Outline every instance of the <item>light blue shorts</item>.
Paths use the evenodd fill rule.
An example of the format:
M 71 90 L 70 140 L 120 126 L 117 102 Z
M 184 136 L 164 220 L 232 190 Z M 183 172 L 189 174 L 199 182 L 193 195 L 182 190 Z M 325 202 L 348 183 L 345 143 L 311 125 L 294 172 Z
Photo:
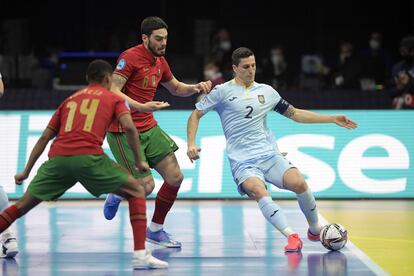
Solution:
M 252 159 L 241 163 L 232 163 L 232 174 L 235 181 L 238 187 L 238 192 L 242 195 L 246 194 L 241 185 L 244 181 L 250 177 L 257 177 L 264 182 L 268 182 L 275 186 L 279 188 L 284 189 L 283 180 L 284 173 L 290 168 L 295 168 L 295 166 L 280 153 L 276 151 L 275 155 L 256 159 Z

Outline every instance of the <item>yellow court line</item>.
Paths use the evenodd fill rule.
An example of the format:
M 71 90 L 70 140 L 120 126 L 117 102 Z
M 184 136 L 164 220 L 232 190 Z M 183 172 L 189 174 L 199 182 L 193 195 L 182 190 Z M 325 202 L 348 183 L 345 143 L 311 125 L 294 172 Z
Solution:
M 389 242 L 395 242 L 410 243 L 414 243 L 414 240 L 395 239 L 391 239 L 377 238 L 370 237 L 356 236 L 350 236 L 350 239 L 353 240 L 357 239 L 364 240 L 380 241 Z

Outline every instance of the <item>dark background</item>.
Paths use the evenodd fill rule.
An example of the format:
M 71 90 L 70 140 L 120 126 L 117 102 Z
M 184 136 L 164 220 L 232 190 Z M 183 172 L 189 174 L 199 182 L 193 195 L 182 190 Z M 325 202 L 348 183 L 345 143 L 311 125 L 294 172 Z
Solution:
M 414 2 L 409 0 L 395 1 L 253 1 L 246 2 L 226 1 L 204 1 L 200 2 L 176 1 L 118 1 L 106 2 L 94 0 L 81 1 L 25 1 L 9 2 L 1 1 L 0 16 L 0 55 L 17 57 L 32 54 L 39 56 L 46 55 L 47 51 L 115 52 L 114 61 L 117 53 L 140 41 L 139 25 L 145 17 L 153 15 L 162 17 L 169 26 L 169 38 L 167 50 L 167 57 L 176 78 L 186 81 L 200 81 L 203 54 L 209 49 L 213 33 L 222 27 L 230 30 L 233 49 L 240 46 L 246 46 L 252 49 L 259 59 L 266 54 L 271 46 L 280 43 L 284 45 L 286 56 L 293 68 L 299 67 L 302 54 L 321 54 L 328 64 L 333 64 L 337 56 L 339 43 L 345 40 L 352 41 L 357 52 L 367 48 L 370 33 L 377 31 L 383 34 L 383 48 L 391 55 L 393 63 L 399 60 L 399 41 L 414 30 Z M 14 79 L 5 77 L 5 82 L 9 88 L 30 88 L 30 83 L 22 82 L 16 69 Z

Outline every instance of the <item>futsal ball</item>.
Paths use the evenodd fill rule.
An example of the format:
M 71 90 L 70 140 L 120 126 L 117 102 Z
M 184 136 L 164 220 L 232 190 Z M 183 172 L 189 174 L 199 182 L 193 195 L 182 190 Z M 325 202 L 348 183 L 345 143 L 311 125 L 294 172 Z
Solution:
M 348 238 L 347 237 L 347 231 L 344 226 L 334 223 L 333 224 L 329 224 L 323 227 L 320 233 L 320 240 L 323 246 L 328 249 L 331 250 L 335 251 L 339 250 L 344 247 L 347 242 Z

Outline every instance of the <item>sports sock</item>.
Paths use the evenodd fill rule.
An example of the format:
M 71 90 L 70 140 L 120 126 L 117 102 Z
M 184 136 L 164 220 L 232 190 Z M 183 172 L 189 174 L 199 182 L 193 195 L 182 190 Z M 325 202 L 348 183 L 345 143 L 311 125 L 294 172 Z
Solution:
M 310 231 L 314 234 L 320 233 L 319 232 L 321 227 L 319 223 L 318 212 L 316 206 L 315 198 L 314 197 L 309 187 L 306 191 L 300 194 L 296 194 L 299 205 L 309 224 Z
M 130 220 L 133 232 L 134 246 L 134 251 L 145 249 L 146 229 L 146 221 L 147 223 L 146 214 L 146 202 L 145 198 L 130 198 L 128 200 L 129 206 Z
M 258 202 L 259 207 L 261 210 L 264 217 L 276 228 L 284 235 L 287 237 L 295 232 L 288 226 L 287 221 L 282 209 L 274 202 L 273 201 L 271 197 L 262 197 Z
M 164 224 L 165 218 L 167 214 L 176 200 L 177 194 L 180 187 L 171 185 L 166 182 L 164 182 L 164 183 L 157 194 L 155 202 L 155 206 L 154 213 L 152 220 L 152 222 L 162 225 Z
M 3 211 L 0 215 L 0 233 L 1 233 L 9 227 L 15 220 L 21 216 L 20 212 L 16 206 L 15 205 L 11 205 Z

